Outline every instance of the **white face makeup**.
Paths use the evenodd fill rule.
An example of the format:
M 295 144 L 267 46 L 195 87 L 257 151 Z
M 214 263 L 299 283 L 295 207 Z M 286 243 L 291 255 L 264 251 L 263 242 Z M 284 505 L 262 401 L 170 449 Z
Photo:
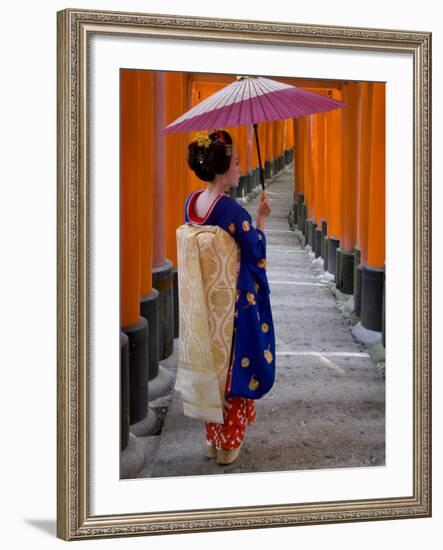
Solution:
M 229 183 L 230 187 L 238 187 L 240 175 L 241 175 L 240 168 L 240 163 L 238 153 L 235 147 L 233 147 L 233 150 L 229 169 L 226 173 Z

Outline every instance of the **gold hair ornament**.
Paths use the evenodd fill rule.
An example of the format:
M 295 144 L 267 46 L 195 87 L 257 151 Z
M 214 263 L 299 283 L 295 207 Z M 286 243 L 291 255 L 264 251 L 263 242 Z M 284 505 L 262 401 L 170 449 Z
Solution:
M 194 141 L 198 143 L 196 144 L 200 147 L 202 147 L 209 148 L 212 142 L 210 138 L 207 134 L 201 133 L 197 133 L 194 138 Z

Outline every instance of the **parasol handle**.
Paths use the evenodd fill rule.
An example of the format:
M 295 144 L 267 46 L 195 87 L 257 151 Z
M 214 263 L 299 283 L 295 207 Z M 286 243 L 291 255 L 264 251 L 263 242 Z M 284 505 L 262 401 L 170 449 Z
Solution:
M 260 172 L 260 182 L 261 180 L 262 189 L 265 190 L 265 186 L 264 173 L 262 165 L 259 141 L 257 126 L 257 122 L 253 124 L 255 135 L 256 144 L 258 155 L 259 164 Z

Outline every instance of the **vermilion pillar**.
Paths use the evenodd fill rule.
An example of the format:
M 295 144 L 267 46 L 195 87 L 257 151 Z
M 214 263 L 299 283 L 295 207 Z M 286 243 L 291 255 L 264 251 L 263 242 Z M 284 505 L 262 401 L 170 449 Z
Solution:
M 146 417 L 148 408 L 148 388 L 147 321 L 140 314 L 141 272 L 141 196 L 140 141 L 141 133 L 138 115 L 138 107 L 142 101 L 140 79 L 137 71 L 124 70 L 120 71 L 120 138 L 121 142 L 120 189 L 120 298 L 121 331 L 129 338 L 129 372 L 127 377 L 122 376 L 121 381 L 127 380 L 129 388 L 122 384 L 121 391 L 121 403 L 129 402 L 129 424 L 135 424 Z M 126 393 L 127 400 L 122 393 Z
M 325 119 L 326 115 L 322 113 L 315 114 L 315 138 L 316 144 L 315 157 L 315 179 L 314 183 L 315 187 L 316 207 L 316 225 L 313 236 L 313 248 L 316 258 L 322 255 L 322 236 L 326 231 L 323 230 L 323 224 L 326 224 L 326 215 L 325 206 L 326 202 L 325 175 L 326 151 L 325 128 Z
M 279 132 L 280 128 L 279 121 L 274 121 L 273 123 L 272 121 L 273 131 L 273 156 L 272 161 L 273 165 L 274 173 L 277 173 L 279 170 L 279 164 L 278 160 L 279 156 Z
M 166 135 L 160 135 L 160 131 L 166 126 L 167 76 L 166 72 L 155 72 L 154 77 L 154 153 L 153 202 L 154 206 L 153 219 L 153 286 L 159 293 L 159 360 L 164 359 L 173 353 L 174 324 L 173 309 L 173 284 L 172 263 L 166 256 L 166 180 L 167 176 L 166 161 Z
M 296 201 L 297 194 L 302 193 L 303 191 L 303 152 L 302 148 L 303 144 L 302 137 L 302 124 L 303 118 L 299 118 L 294 120 L 294 122 L 292 126 L 293 130 L 294 154 L 294 168 L 293 172 L 294 178 L 294 198 Z
M 369 200 L 369 226 L 368 255 L 367 260 L 369 265 L 373 267 L 382 268 L 385 260 L 385 229 L 386 225 L 385 220 L 385 84 L 381 83 L 375 83 L 371 85 L 372 99 L 371 147 L 370 183 Z
M 314 147 L 312 121 L 313 115 L 308 115 L 300 118 L 300 135 L 301 147 L 300 156 L 303 157 L 301 174 L 303 182 L 303 203 L 298 197 L 299 204 L 302 210 L 299 222 L 299 228 L 305 236 L 305 242 L 312 246 L 312 229 L 313 217 L 315 213 L 314 194 L 312 190 L 313 174 L 313 161 L 312 156 Z
M 305 217 L 304 192 L 304 170 L 303 166 L 304 160 L 303 148 L 304 144 L 303 142 L 304 136 L 303 134 L 304 116 L 296 119 L 291 119 L 291 124 L 290 126 L 292 134 L 292 139 L 288 139 L 288 143 L 292 143 L 293 151 L 292 155 L 293 163 L 294 189 L 293 198 L 294 198 L 293 215 L 294 224 L 296 224 L 298 229 L 304 231 Z
M 153 263 L 155 268 L 164 264 L 166 259 L 166 241 L 165 237 L 166 231 L 166 188 L 165 184 L 166 178 L 166 140 L 165 136 L 159 134 L 160 130 L 166 126 L 166 73 L 162 72 L 155 72 L 154 79 L 155 108 L 154 111 L 154 140 L 156 145 L 154 149 L 154 197 L 153 201 L 155 205 L 153 217 Z
M 136 71 L 121 71 L 121 191 L 120 195 L 121 203 L 121 306 L 121 326 L 129 326 L 138 322 L 140 314 L 139 309 L 139 302 L 141 286 L 141 244 L 140 221 L 140 182 L 138 166 L 138 117 L 136 109 L 132 108 L 132 103 L 139 101 L 139 81 Z
M 328 236 L 337 239 L 341 238 L 341 209 L 342 163 L 342 154 L 341 156 L 342 142 L 341 127 L 342 109 L 337 109 L 327 113 L 326 134 L 326 179 L 328 187 L 327 215 L 328 223 Z M 338 91 L 334 91 L 332 97 L 335 99 L 341 99 L 341 95 Z
M 177 265 L 176 228 L 184 223 L 184 207 L 187 194 L 186 173 L 189 169 L 187 165 L 187 148 L 186 133 L 171 133 L 166 136 L 166 176 L 164 181 L 165 189 L 166 217 L 166 254 L 176 269 Z M 168 121 L 173 121 L 185 112 L 187 108 L 185 103 L 187 82 L 188 75 L 182 72 L 168 72 L 166 76 L 166 116 Z
M 370 132 L 371 138 L 370 151 L 368 229 L 368 245 L 367 262 L 363 263 L 361 300 L 361 323 L 366 329 L 382 332 L 383 328 L 383 312 L 385 244 L 385 83 L 372 83 L 369 87 L 369 100 L 371 104 L 371 115 Z
M 359 83 L 360 89 L 360 102 L 359 106 L 360 126 L 361 133 L 359 146 L 360 150 L 358 199 L 357 222 L 357 239 L 360 251 L 360 259 L 361 263 L 367 262 L 368 248 L 368 240 L 369 200 L 369 191 L 371 156 L 371 133 L 372 111 L 372 95 L 370 92 L 371 83 L 365 82 Z
M 266 124 L 266 145 L 265 160 L 266 176 L 267 178 L 271 177 L 272 173 L 273 148 L 273 126 L 271 121 Z
M 265 180 L 268 176 L 266 170 L 266 164 L 267 142 L 267 135 L 268 137 L 267 124 L 265 123 L 259 123 L 257 129 L 258 129 L 259 143 L 261 155 L 262 164 Z M 258 165 L 258 157 L 257 159 L 257 167 Z
M 341 190 L 342 182 L 341 127 L 342 109 L 336 109 L 326 114 L 326 162 L 325 167 L 326 189 L 326 204 L 325 208 L 327 219 L 327 232 L 328 236 L 327 245 L 327 259 L 326 266 L 329 273 L 336 273 L 336 251 L 340 244 L 341 232 Z M 332 98 L 340 100 L 342 99 L 340 90 L 334 89 L 331 94 Z
M 357 197 L 357 243 L 355 247 L 354 299 L 354 310 L 357 316 L 361 316 L 361 300 L 362 278 L 363 267 L 367 260 L 368 245 L 369 217 L 369 184 L 371 157 L 371 130 L 372 108 L 372 97 L 370 91 L 371 84 L 367 82 L 362 82 L 358 84 L 360 88 L 359 107 L 360 129 L 359 152 L 359 181 Z
M 247 133 L 247 126 L 239 126 L 237 130 L 237 145 L 240 159 L 241 173 L 242 176 L 246 175 L 247 171 L 248 150 Z
M 342 174 L 343 186 L 341 191 L 342 213 L 342 235 L 341 248 L 345 251 L 351 252 L 356 243 L 357 232 L 356 227 L 357 201 L 357 191 L 359 171 L 359 105 L 360 87 L 358 82 L 351 82 L 344 85 L 343 90 L 343 99 L 347 106 L 343 108 L 342 127 Z
M 307 144 L 306 167 L 307 169 L 305 177 L 305 188 L 306 194 L 305 201 L 307 202 L 308 208 L 307 213 L 310 220 L 315 220 L 316 216 L 315 205 L 314 182 L 315 172 L 315 164 L 314 166 L 315 159 L 314 155 L 315 151 L 315 136 L 314 115 L 308 115 L 307 119 Z
M 152 292 L 152 272 L 153 244 L 152 240 L 153 230 L 153 187 L 154 165 L 153 161 L 154 145 L 154 137 L 153 133 L 154 127 L 153 119 L 154 111 L 153 107 L 154 97 L 154 74 L 150 71 L 136 71 L 139 84 L 140 98 L 136 108 L 137 118 L 137 135 L 138 139 L 136 164 L 140 180 L 141 193 L 139 206 L 141 213 L 140 219 L 141 229 L 141 296 L 150 296 Z
M 189 169 L 187 162 L 187 134 L 180 132 L 166 135 L 166 176 L 165 180 L 166 208 L 166 254 L 172 263 L 174 322 L 174 337 L 178 337 L 179 329 L 177 257 L 176 229 L 184 223 L 184 207 L 186 198 L 188 194 L 187 184 L 188 180 L 187 173 Z M 166 77 L 166 117 L 168 123 L 178 118 L 187 110 L 187 95 L 189 74 L 181 72 L 167 72 Z
M 286 145 L 287 149 L 291 149 L 294 145 L 294 138 L 293 131 L 294 119 L 287 119 L 286 123 L 287 123 L 286 141 Z

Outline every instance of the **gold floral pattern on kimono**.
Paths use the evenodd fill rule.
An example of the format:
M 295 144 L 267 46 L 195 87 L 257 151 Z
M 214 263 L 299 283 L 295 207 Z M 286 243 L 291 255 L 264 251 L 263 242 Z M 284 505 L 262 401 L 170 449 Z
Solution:
M 250 378 L 251 379 L 249 383 L 249 389 L 253 391 L 254 391 L 259 387 L 259 383 L 254 376 Z
M 215 311 L 218 316 L 222 315 L 223 313 L 227 311 L 231 304 L 232 293 L 227 289 L 216 289 L 211 290 L 209 294 L 209 305 L 214 308 Z
M 268 363 L 271 364 L 273 359 L 273 357 L 272 352 L 268 349 L 264 351 L 264 356 Z
M 217 271 L 218 267 L 218 265 L 217 258 L 212 257 L 208 255 L 202 255 L 201 259 L 200 257 L 201 268 L 207 278 L 213 278 Z

